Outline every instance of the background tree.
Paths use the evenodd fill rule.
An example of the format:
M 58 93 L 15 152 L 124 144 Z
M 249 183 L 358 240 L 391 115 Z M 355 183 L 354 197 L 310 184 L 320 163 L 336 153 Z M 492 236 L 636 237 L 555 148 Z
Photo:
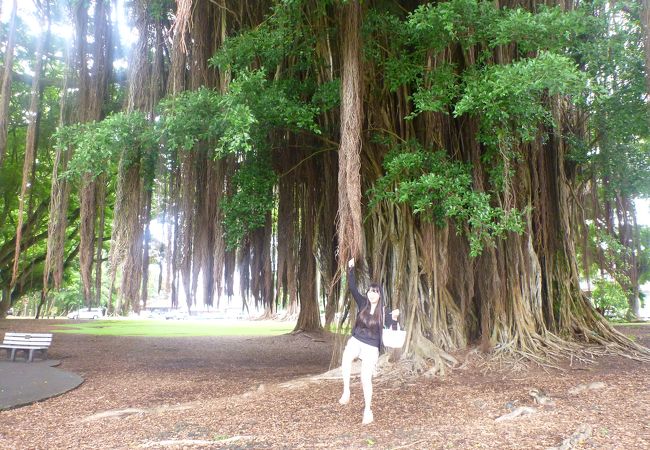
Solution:
M 583 120 L 589 137 L 574 148 L 570 157 L 578 166 L 578 190 L 584 209 L 581 216 L 583 241 L 593 244 L 582 249 L 585 276 L 589 274 L 588 264 L 596 260 L 601 272 L 614 278 L 628 297 L 628 319 L 637 318 L 639 310 L 640 239 L 633 199 L 650 195 L 647 177 L 650 166 L 650 152 L 647 139 L 650 123 L 650 115 L 648 110 L 647 73 L 644 69 L 644 52 L 642 47 L 631 43 L 643 41 L 643 27 L 638 4 L 631 7 L 620 4 L 594 3 L 590 10 L 597 18 L 597 38 L 580 46 L 582 64 L 598 87 L 589 104 Z
M 41 86 L 41 77 L 46 56 L 46 50 L 49 46 L 50 34 L 50 22 L 49 3 L 40 6 L 41 25 L 44 25 L 45 30 L 39 38 L 36 53 L 36 59 L 31 89 L 31 97 L 28 112 L 28 123 L 25 147 L 25 154 L 23 166 L 21 188 L 19 196 L 18 221 L 16 227 L 16 243 L 11 280 L 8 288 L 12 289 L 18 277 L 18 268 L 21 250 L 21 245 L 23 222 L 27 192 L 32 183 L 32 175 L 36 158 L 38 126 L 39 122 L 39 108 L 43 90 Z
M 9 109 L 11 94 L 13 65 L 14 51 L 16 37 L 17 15 L 17 0 L 13 0 L 9 28 L 4 55 L 4 63 L 2 81 L 0 89 L 0 167 L 2 166 L 6 153 L 8 127 Z

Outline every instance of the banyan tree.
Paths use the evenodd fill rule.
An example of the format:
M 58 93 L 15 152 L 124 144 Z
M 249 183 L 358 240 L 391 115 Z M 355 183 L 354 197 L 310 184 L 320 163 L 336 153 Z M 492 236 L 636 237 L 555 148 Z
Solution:
M 647 12 L 638 2 L 442 1 L 331 1 L 137 0 L 128 9 L 139 40 L 132 47 L 122 108 L 102 109 L 111 82 L 120 87 L 124 80 L 110 81 L 111 36 L 107 1 L 95 0 L 91 19 L 81 1 L 71 8 L 77 33 L 68 69 L 76 86 L 79 117 L 68 116 L 57 136 L 58 152 L 53 180 L 50 231 L 43 291 L 48 291 L 50 272 L 60 281 L 61 246 L 70 182 L 81 207 L 79 265 L 87 304 L 101 294 L 101 260 L 108 260 L 110 308 L 119 313 L 146 306 L 150 245 L 148 225 L 156 215 L 165 228 L 164 271 L 170 305 L 178 306 L 180 292 L 191 310 L 199 296 L 210 306 L 234 296 L 236 284 L 246 302 L 264 307 L 270 316 L 279 308 L 297 314 L 297 330 L 320 329 L 320 308 L 328 325 L 341 326 L 350 316 L 344 270 L 349 257 L 362 261 L 359 276 L 382 282 L 391 307 L 400 309 L 408 334 L 406 353 L 416 361 L 431 360 L 434 374 L 455 360 L 449 353 L 473 344 L 496 354 L 519 354 L 543 361 L 592 343 L 630 352 L 646 352 L 611 329 L 580 288 L 580 278 L 590 259 L 604 259 L 601 247 L 590 247 L 586 236 L 596 228 L 632 250 L 625 255 L 628 284 L 638 286 L 633 197 L 647 195 L 648 133 L 647 45 L 642 18 Z M 630 127 L 620 130 L 616 108 L 626 113 Z M 645 52 L 625 52 L 639 43 L 645 41 Z M 105 209 L 113 221 L 103 221 Z

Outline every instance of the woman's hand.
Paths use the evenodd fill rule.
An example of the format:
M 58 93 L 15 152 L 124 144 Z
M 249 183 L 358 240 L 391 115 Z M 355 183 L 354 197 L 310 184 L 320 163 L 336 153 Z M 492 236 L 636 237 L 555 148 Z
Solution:
M 355 266 L 355 262 L 354 258 L 353 258 L 349 260 L 348 265 L 349 268 L 354 268 Z
M 399 309 L 393 309 L 395 310 L 391 311 L 391 314 L 393 321 L 397 321 L 398 318 L 400 313 Z

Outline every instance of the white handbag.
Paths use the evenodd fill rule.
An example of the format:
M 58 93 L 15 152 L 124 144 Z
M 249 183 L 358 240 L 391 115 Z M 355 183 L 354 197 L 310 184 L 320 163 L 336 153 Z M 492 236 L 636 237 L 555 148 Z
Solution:
M 405 342 L 406 336 L 406 331 L 402 329 L 397 322 L 397 329 L 388 328 L 382 329 L 382 341 L 385 347 L 394 348 L 402 348 Z

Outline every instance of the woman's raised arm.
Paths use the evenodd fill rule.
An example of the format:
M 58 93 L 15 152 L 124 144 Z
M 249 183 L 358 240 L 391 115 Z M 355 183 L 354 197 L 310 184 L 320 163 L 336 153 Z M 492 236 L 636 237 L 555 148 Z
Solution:
M 351 259 L 348 264 L 348 281 L 349 289 L 356 303 L 358 308 L 361 309 L 365 306 L 367 300 L 358 290 L 355 273 L 354 266 L 355 268 L 354 259 Z

